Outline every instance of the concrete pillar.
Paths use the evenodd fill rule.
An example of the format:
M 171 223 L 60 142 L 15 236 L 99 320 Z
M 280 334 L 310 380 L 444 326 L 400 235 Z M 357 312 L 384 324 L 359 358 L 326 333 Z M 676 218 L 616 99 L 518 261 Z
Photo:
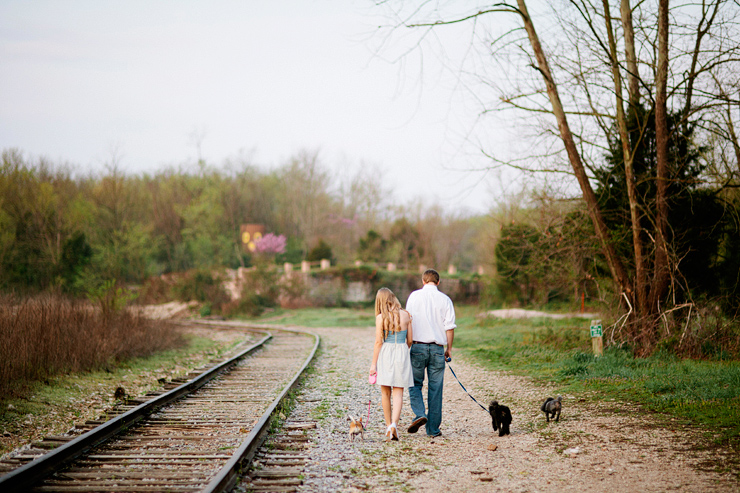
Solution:
M 419 273 L 423 273 L 422 274 L 427 270 L 427 266 L 422 264 L 420 264 L 419 267 Z
M 362 261 L 360 260 L 355 260 L 354 264 L 356 267 L 360 267 L 362 265 Z
M 301 272 L 306 273 L 310 272 L 311 267 L 310 266 L 310 262 L 303 260 L 301 263 Z
M 284 262 L 284 271 L 286 274 L 290 274 L 292 272 L 293 268 L 293 264 L 291 263 L 286 262 L 285 264 Z
M 390 271 L 395 271 L 396 269 L 396 265 L 394 263 L 390 263 L 390 261 L 387 265 L 387 270 Z
M 457 273 L 457 270 L 455 266 L 451 264 L 450 264 L 448 268 L 448 275 L 453 275 Z
M 483 266 L 478 266 L 478 267 L 477 271 L 478 275 L 483 276 L 485 274 L 485 270 Z
M 321 259 L 320 264 L 320 269 L 323 270 L 329 269 L 331 265 L 331 263 L 329 259 Z

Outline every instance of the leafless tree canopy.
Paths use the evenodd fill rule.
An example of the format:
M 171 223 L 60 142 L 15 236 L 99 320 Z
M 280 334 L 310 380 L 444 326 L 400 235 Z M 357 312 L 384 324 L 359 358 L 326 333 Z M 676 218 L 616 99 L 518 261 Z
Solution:
M 675 147 L 703 149 L 697 158 L 704 172 L 689 176 L 693 187 L 712 187 L 719 194 L 740 184 L 740 149 L 735 128 L 740 102 L 740 6 L 735 1 L 713 0 L 677 4 L 664 0 L 650 2 L 569 0 L 534 2 L 517 1 L 473 6 L 464 2 L 380 2 L 391 19 L 387 43 L 398 33 L 416 32 L 413 48 L 418 52 L 441 44 L 446 29 L 460 35 L 467 31 L 468 48 L 455 63 L 461 83 L 480 104 L 481 120 L 491 117 L 517 122 L 516 152 L 489 147 L 485 142 L 477 142 L 493 167 L 506 166 L 533 172 L 565 172 L 572 175 L 579 187 L 613 279 L 622 293 L 634 325 L 647 346 L 655 342 L 654 329 L 661 313 L 674 299 L 681 283 L 680 262 L 685 254 L 678 245 L 671 213 L 671 198 L 680 180 L 687 180 L 686 165 L 677 161 Z M 609 156 L 618 158 L 629 211 L 630 250 L 628 255 L 615 249 L 615 225 L 604 216 L 603 203 L 593 190 Z M 635 168 L 648 145 L 656 163 L 649 176 Z M 646 196 L 645 179 L 653 183 Z M 724 197 L 737 201 L 732 192 Z

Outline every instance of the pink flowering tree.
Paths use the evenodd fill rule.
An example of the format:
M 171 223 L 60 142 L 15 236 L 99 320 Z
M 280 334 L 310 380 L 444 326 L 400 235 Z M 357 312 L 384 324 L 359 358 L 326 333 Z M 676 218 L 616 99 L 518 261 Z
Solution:
M 262 237 L 262 239 L 255 243 L 255 252 L 262 254 L 277 254 L 285 252 L 286 244 L 286 237 L 283 235 L 275 235 L 272 233 L 268 233 Z

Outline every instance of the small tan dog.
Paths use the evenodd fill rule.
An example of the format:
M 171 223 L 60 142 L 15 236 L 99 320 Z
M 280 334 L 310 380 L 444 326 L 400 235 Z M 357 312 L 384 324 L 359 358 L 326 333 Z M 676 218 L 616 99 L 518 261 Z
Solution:
M 347 419 L 350 421 L 349 435 L 348 436 L 349 440 L 352 441 L 354 440 L 355 436 L 359 434 L 364 441 L 364 430 L 365 428 L 362 421 L 362 418 L 354 418 L 353 416 L 349 415 Z

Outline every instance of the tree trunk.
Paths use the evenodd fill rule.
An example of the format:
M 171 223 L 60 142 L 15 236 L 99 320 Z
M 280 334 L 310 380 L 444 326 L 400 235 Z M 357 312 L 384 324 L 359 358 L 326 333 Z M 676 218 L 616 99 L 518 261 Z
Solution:
M 659 310 L 659 303 L 666 295 L 669 283 L 669 272 L 667 243 L 668 221 L 668 205 L 667 200 L 669 179 L 668 146 L 669 134 L 667 114 L 667 79 L 668 57 L 668 22 L 669 0 L 659 0 L 658 19 L 658 51 L 656 77 L 656 94 L 655 111 L 656 151 L 657 167 L 656 178 L 657 182 L 655 223 L 656 229 L 656 249 L 653 281 L 650 288 L 650 312 L 656 314 Z
M 558 125 L 559 131 L 571 164 L 582 191 L 590 216 L 601 242 L 613 278 L 622 291 L 626 292 L 630 298 L 633 294 L 630 281 L 609 237 L 609 232 L 597 203 L 597 199 L 589 181 L 568 124 L 562 104 L 544 52 L 530 17 L 524 0 L 517 0 L 518 8 L 536 58 L 539 70 L 543 77 Z
M 632 20 L 632 10 L 629 0 L 621 0 L 620 10 L 624 35 L 626 62 L 628 75 L 627 75 L 629 95 L 629 103 L 632 108 L 636 108 L 639 103 L 640 97 L 640 82 L 634 38 L 634 30 Z
M 642 229 L 640 223 L 640 214 L 633 168 L 634 155 L 628 129 L 627 118 L 624 107 L 623 90 L 620 69 L 617 57 L 617 47 L 613 31 L 609 0 L 602 0 L 604 8 L 606 27 L 608 37 L 610 62 L 616 97 L 616 117 L 622 145 L 625 172 L 626 186 L 629 204 L 635 264 L 635 275 L 634 296 L 637 315 L 644 313 L 647 306 L 646 275 L 642 236 Z M 639 89 L 636 85 L 635 92 L 630 94 L 630 104 L 636 105 L 639 100 Z M 631 9 L 629 26 L 625 26 L 625 40 L 634 38 L 634 34 L 628 31 L 628 27 L 631 28 Z M 624 19 L 625 4 L 629 7 L 629 2 L 625 0 L 622 3 L 622 15 Z M 632 73 L 630 83 L 637 80 Z M 634 44 L 632 40 L 632 51 L 634 54 Z
M 738 176 L 740 179 L 740 144 L 738 140 L 738 137 L 735 131 L 733 122 L 731 114 L 732 107 L 732 103 L 728 98 L 727 107 L 727 121 L 728 131 L 735 155 L 736 159 L 736 164 L 738 168 Z

